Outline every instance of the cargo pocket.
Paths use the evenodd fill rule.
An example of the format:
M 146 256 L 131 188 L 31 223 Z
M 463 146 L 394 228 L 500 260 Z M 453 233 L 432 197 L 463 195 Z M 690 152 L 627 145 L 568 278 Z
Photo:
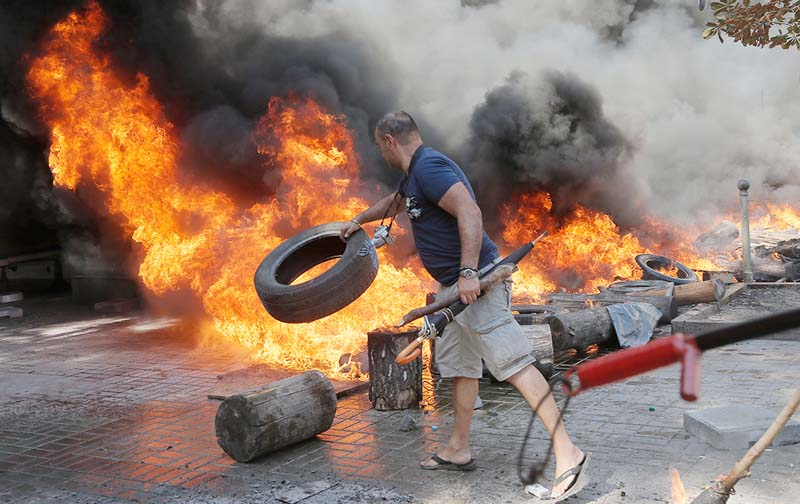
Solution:
M 514 363 L 521 360 L 529 360 L 532 349 L 530 342 L 513 319 L 492 324 L 488 324 L 475 333 L 483 349 L 483 357 L 494 376 L 502 375 L 505 368 Z

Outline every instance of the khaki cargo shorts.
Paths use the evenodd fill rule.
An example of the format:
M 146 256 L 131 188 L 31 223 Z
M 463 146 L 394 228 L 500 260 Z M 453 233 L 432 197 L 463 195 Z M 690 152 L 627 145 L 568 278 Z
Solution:
M 511 296 L 512 282 L 508 280 L 495 286 L 457 316 L 445 329 L 435 344 L 435 359 L 443 378 L 461 377 L 480 378 L 483 372 L 482 359 L 493 376 L 500 381 L 504 381 L 535 361 L 532 345 L 513 316 L 511 309 Z M 437 294 L 437 299 L 458 292 L 457 284 L 447 287 L 442 287 Z

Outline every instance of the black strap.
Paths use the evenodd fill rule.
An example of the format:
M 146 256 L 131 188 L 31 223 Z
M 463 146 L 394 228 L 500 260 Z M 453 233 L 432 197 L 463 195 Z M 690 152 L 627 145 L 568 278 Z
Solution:
M 397 205 L 397 209 L 393 212 L 387 227 L 387 232 L 390 231 L 393 224 L 396 218 L 397 210 L 399 210 L 398 197 L 407 195 L 407 189 L 409 181 L 418 158 L 422 151 L 425 145 L 420 145 L 413 154 L 409 164 L 409 172 L 400 182 L 393 198 L 392 204 L 388 207 L 381 220 L 379 225 L 383 225 L 385 220 L 394 206 Z

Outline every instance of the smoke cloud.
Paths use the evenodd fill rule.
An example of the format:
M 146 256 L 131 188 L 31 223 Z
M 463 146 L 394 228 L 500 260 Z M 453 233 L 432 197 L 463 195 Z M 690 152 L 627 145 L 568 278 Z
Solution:
M 573 75 L 551 72 L 536 80 L 520 74 L 512 75 L 507 83 L 487 93 L 485 102 L 476 108 L 471 119 L 468 159 L 474 173 L 474 182 L 480 186 L 488 209 L 495 209 L 512 195 L 535 190 L 544 190 L 551 194 L 555 216 L 570 214 L 576 202 L 612 213 L 618 220 L 626 216 L 625 223 L 634 217 L 627 218 L 629 203 L 636 192 L 627 189 L 625 198 L 621 198 L 619 189 L 627 184 L 620 168 L 628 156 L 630 145 L 617 127 L 604 118 L 599 94 Z
M 602 103 L 602 120 L 620 140 L 616 149 L 598 148 L 586 160 L 600 159 L 600 172 L 613 176 L 605 187 L 583 186 L 590 194 L 577 194 L 575 201 L 603 206 L 621 220 L 629 220 L 631 207 L 644 206 L 656 217 L 683 223 L 706 224 L 736 204 L 736 181 L 743 176 L 751 179 L 754 200 L 793 201 L 800 189 L 800 140 L 796 133 L 799 123 L 800 63 L 793 52 L 740 47 L 730 42 L 705 41 L 700 37 L 708 12 L 699 12 L 695 0 L 661 0 L 643 1 L 599 0 L 589 6 L 580 0 L 469 2 L 358 2 L 333 1 L 315 2 L 305 8 L 273 16 L 257 16 L 266 32 L 315 36 L 344 31 L 360 34 L 365 43 L 385 50 L 399 79 L 394 83 L 401 107 L 430 126 L 424 133 L 435 133 L 442 142 L 435 145 L 458 159 L 469 174 L 479 176 L 483 167 L 504 165 L 508 154 L 476 160 L 473 155 L 487 139 L 479 137 L 490 126 L 477 124 L 500 93 L 515 97 L 529 111 L 509 110 L 509 118 L 542 113 L 542 88 L 552 87 L 552 72 L 559 72 L 577 88 L 587 87 Z M 544 175 L 538 156 L 527 156 L 539 164 L 531 165 L 519 159 L 504 167 L 503 173 Z M 496 186 L 475 188 L 486 201 L 493 201 Z M 567 138 L 564 145 L 547 144 L 557 152 L 570 149 L 575 139 Z M 542 138 L 529 145 L 510 145 L 508 151 L 525 152 Z M 512 83 L 517 73 L 525 74 L 520 83 Z M 531 136 L 517 135 L 519 142 L 531 141 Z M 540 134 L 559 136 L 556 128 Z M 248 3 L 228 2 L 241 8 Z M 621 202 L 609 197 L 614 191 Z

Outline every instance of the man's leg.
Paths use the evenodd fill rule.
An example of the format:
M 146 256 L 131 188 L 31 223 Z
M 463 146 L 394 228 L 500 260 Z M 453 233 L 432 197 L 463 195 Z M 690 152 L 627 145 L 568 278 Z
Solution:
M 559 412 L 553 396 L 547 394 L 550 390 L 549 385 L 539 371 L 530 364 L 506 380 L 517 388 L 532 408 L 537 408 L 536 413 L 543 423 L 553 439 L 554 452 L 556 459 L 556 476 L 578 465 L 584 457 L 584 453 L 573 443 L 567 432 L 563 421 L 559 419 Z M 556 497 L 563 493 L 576 478 L 568 478 L 552 490 L 552 497 Z M 547 395 L 546 399 L 541 399 Z
M 453 382 L 454 424 L 448 443 L 438 454 L 442 459 L 458 464 L 465 464 L 471 460 L 471 455 L 469 447 L 469 433 L 474 406 L 478 391 L 478 380 L 474 378 L 456 377 Z M 421 463 L 426 466 L 436 466 L 436 461 L 429 459 Z

